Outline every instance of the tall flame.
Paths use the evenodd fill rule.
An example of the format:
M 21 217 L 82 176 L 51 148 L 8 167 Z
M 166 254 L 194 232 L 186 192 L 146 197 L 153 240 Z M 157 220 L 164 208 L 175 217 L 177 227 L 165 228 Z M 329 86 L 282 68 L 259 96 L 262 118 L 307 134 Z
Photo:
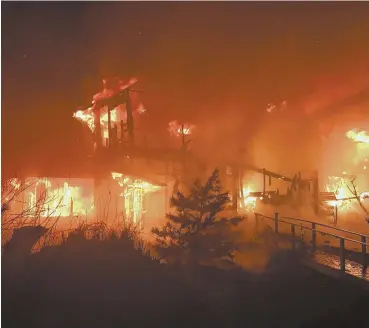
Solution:
M 118 182 L 119 186 L 123 189 L 121 195 L 124 199 L 125 217 L 131 220 L 135 223 L 139 223 L 143 216 L 145 211 L 143 206 L 144 196 L 147 193 L 152 192 L 159 189 L 160 187 L 153 185 L 146 181 L 132 178 L 116 172 L 111 173 L 113 179 Z
M 91 132 L 94 132 L 95 128 L 94 115 L 94 108 L 96 101 L 107 98 L 111 97 L 118 92 L 122 90 L 126 89 L 137 81 L 137 78 L 132 78 L 127 82 L 117 79 L 113 80 L 111 84 L 110 81 L 104 80 L 104 89 L 100 92 L 94 95 L 92 102 L 92 106 L 84 110 L 77 110 L 73 115 L 73 117 L 79 120 L 87 125 Z M 111 118 L 110 116 L 112 127 L 117 126 L 118 130 L 120 129 L 120 125 L 121 121 L 126 122 L 127 120 L 127 115 L 125 105 L 121 104 L 116 107 L 110 111 Z M 104 139 L 108 138 L 109 133 L 108 120 L 108 111 L 107 107 L 100 108 L 100 123 L 102 132 L 102 136 Z M 137 113 L 142 114 L 146 112 L 146 110 L 140 102 L 138 106 L 135 110 L 133 114 Z
M 242 208 L 243 206 L 245 210 L 249 211 L 253 211 L 256 207 L 257 197 L 250 196 L 250 193 L 253 191 L 250 185 L 246 186 L 248 187 L 243 187 L 243 205 L 241 202 Z
M 85 216 L 93 212 L 93 206 L 92 183 L 87 185 L 85 181 L 81 179 L 70 179 L 73 180 L 80 180 L 71 182 L 70 181 L 58 178 L 53 179 L 49 178 L 26 178 L 28 186 L 24 192 L 24 202 L 23 207 L 30 210 L 28 214 L 31 216 L 50 217 L 60 217 L 81 216 Z M 83 188 L 87 186 L 87 190 Z

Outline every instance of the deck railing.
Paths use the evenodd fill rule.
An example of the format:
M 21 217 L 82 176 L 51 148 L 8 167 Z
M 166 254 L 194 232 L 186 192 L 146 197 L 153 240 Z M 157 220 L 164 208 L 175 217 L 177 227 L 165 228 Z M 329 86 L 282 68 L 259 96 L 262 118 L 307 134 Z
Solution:
M 353 243 L 361 246 L 361 251 L 363 260 L 362 264 L 364 268 L 368 265 L 366 256 L 369 255 L 367 248 L 369 249 L 369 236 L 364 234 L 359 233 L 339 228 L 334 227 L 324 224 L 302 219 L 280 216 L 280 213 L 275 213 L 273 217 L 264 215 L 260 213 L 254 212 L 256 225 L 258 226 L 260 219 L 264 218 L 269 220 L 273 223 L 274 231 L 276 234 L 280 233 L 280 222 L 290 226 L 290 232 L 293 237 L 296 237 L 296 226 L 302 230 L 305 229 L 311 231 L 312 235 L 311 244 L 313 254 L 317 247 L 317 234 L 326 235 L 339 239 L 340 261 L 340 270 L 345 272 L 346 264 L 346 256 L 345 241 Z M 326 229 L 331 229 L 335 232 L 324 231 L 317 227 L 322 227 Z M 352 236 L 352 238 L 341 235 L 343 234 Z M 358 237 L 361 240 L 353 239 Z M 295 243 L 293 241 L 293 247 L 295 247 Z

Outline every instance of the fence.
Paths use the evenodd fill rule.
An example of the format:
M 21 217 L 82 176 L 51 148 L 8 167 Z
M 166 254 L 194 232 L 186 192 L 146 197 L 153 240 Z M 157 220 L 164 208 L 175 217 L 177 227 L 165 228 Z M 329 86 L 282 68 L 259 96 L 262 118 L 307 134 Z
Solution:
M 279 216 L 279 213 L 275 213 L 273 217 L 267 216 L 260 213 L 254 212 L 256 225 L 258 226 L 260 219 L 264 218 L 273 222 L 274 232 L 278 234 L 280 233 L 280 223 L 286 224 L 290 226 L 290 232 L 292 237 L 296 237 L 296 226 L 302 230 L 305 229 L 311 231 L 312 235 L 311 242 L 312 252 L 315 253 L 317 246 L 317 234 L 326 235 L 339 239 L 339 243 L 340 271 L 346 271 L 346 255 L 347 251 L 345 248 L 345 241 L 353 243 L 361 246 L 362 262 L 363 267 L 367 268 L 367 254 L 368 256 L 367 247 L 369 250 L 369 236 L 359 233 L 334 227 L 324 224 L 296 218 L 286 217 Z M 331 229 L 336 233 L 324 231 L 317 228 L 320 227 L 327 229 Z M 351 235 L 352 238 L 343 236 L 342 234 Z M 293 241 L 293 247 L 295 247 L 295 243 Z M 359 238 L 359 241 L 353 238 Z

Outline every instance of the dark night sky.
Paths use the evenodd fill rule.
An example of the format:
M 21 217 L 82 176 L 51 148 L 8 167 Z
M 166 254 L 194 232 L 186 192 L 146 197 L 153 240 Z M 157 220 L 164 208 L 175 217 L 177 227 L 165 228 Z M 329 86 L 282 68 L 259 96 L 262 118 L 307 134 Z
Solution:
M 331 82 L 348 81 L 356 74 L 369 72 L 369 2 L 313 3 L 287 2 L 281 3 L 253 2 L 189 2 L 183 3 L 109 2 L 44 2 L 36 3 L 2 2 L 2 111 L 3 155 L 11 157 L 15 148 L 25 151 L 36 148 L 40 151 L 53 143 L 61 146 L 64 141 L 60 136 L 74 126 L 71 115 L 78 105 L 86 103 L 100 87 L 101 77 L 109 74 L 136 75 L 146 92 L 144 99 L 145 105 L 155 123 L 165 126 L 170 119 L 181 117 L 192 119 L 228 110 L 253 112 L 262 108 L 269 102 L 282 100 L 297 101 L 309 96 L 320 86 Z

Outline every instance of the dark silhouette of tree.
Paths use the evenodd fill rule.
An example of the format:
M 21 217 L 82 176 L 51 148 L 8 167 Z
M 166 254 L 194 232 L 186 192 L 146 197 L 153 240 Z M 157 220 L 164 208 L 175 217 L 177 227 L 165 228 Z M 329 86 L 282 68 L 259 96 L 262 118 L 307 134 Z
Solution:
M 232 260 L 234 251 L 236 250 L 235 241 L 236 232 L 232 227 L 237 226 L 242 219 L 241 217 L 226 218 L 218 216 L 225 208 L 230 201 L 229 192 L 221 192 L 221 187 L 218 168 L 212 174 L 205 184 L 200 183 L 202 182 L 198 178 L 190 188 L 188 195 L 180 191 L 175 192 L 170 201 L 170 206 L 175 209 L 175 213 L 168 213 L 166 217 L 170 220 L 162 229 L 155 228 L 151 231 L 156 237 L 156 250 L 161 258 L 173 263 L 189 264 L 206 263 L 213 263 L 218 260 Z

